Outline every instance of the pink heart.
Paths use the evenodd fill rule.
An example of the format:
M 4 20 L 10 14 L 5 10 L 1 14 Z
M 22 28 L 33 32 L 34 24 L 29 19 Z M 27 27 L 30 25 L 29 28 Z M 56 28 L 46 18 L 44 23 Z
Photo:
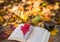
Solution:
M 22 31 L 24 35 L 28 32 L 30 28 L 29 29 L 30 25 L 31 24 L 25 23 L 24 26 L 21 26 L 21 31 Z

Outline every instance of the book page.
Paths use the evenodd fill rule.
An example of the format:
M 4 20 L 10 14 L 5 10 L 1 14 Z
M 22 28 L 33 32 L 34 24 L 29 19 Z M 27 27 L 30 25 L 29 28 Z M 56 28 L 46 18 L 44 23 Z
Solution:
M 20 26 L 24 24 L 22 24 L 18 26 L 13 32 L 8 39 L 9 40 L 13 40 L 22 41 L 23 42 L 24 41 L 24 37 L 21 30 L 20 31 Z
M 50 33 L 46 30 L 42 28 L 38 27 L 35 27 L 29 37 L 27 41 L 28 42 L 48 42 L 49 36 L 50 38 Z

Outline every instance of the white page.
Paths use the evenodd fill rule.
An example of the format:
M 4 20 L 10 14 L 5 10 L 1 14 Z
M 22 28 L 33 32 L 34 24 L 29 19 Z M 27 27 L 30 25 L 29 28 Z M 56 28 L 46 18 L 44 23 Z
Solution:
M 15 40 L 20 41 L 24 41 L 24 37 L 23 36 L 22 31 L 20 31 L 20 26 L 25 25 L 23 24 L 22 24 L 18 26 L 13 32 L 8 39 L 9 40 Z
M 48 42 L 49 36 L 50 38 L 50 33 L 48 31 L 44 29 L 39 27 L 35 27 L 32 32 L 27 41 L 28 42 Z

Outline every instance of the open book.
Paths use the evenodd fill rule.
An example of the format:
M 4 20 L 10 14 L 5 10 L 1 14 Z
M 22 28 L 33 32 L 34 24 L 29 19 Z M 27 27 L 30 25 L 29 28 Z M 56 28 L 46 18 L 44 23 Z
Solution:
M 31 26 L 30 28 L 34 28 L 30 30 L 25 36 L 25 38 L 21 30 L 20 29 L 21 26 L 25 24 L 20 24 L 13 32 L 8 39 L 9 40 L 15 40 L 23 42 L 48 42 L 49 36 L 50 38 L 50 33 L 46 30 L 42 28 L 38 27 L 35 27 Z

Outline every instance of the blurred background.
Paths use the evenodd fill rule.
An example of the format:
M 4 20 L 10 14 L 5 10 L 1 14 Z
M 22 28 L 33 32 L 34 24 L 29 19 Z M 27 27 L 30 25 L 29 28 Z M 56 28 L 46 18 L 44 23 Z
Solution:
M 48 30 L 51 34 L 51 36 L 49 40 L 49 42 L 60 42 L 60 0 L 0 0 L 0 42 L 15 42 L 15 41 L 8 41 L 7 39 L 19 24 L 24 23 L 29 23 L 34 26 L 39 26 L 43 28 Z M 19 42 L 17 40 L 16 42 Z

